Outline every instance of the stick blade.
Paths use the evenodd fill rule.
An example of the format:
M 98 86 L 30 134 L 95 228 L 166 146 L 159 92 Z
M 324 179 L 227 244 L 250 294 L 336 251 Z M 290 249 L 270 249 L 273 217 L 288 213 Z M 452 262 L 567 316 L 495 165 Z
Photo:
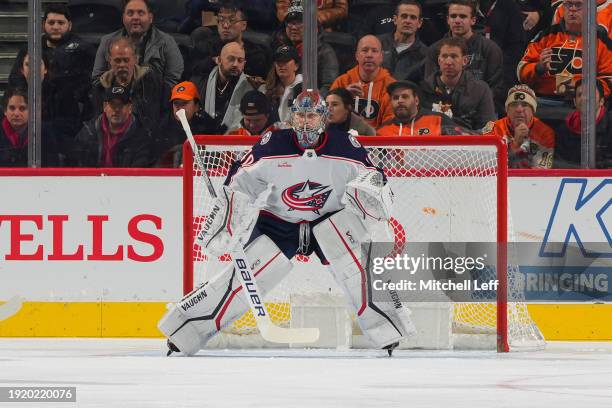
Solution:
M 22 298 L 19 296 L 14 296 L 6 302 L 0 306 L 0 321 L 7 319 L 18 313 L 22 306 Z

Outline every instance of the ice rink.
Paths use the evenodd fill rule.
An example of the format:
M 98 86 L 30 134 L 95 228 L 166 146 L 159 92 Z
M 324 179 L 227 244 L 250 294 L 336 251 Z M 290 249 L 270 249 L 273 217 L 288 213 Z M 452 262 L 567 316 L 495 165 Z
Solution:
M 389 359 L 384 351 L 288 350 L 226 350 L 202 351 L 196 356 L 188 358 L 179 356 L 166 358 L 164 341 L 154 339 L 32 339 L 4 338 L 0 341 L 0 386 L 77 386 L 77 403 L 0 403 L 0 407 L 172 407 L 284 407 L 427 407 L 458 408 L 545 407 L 564 408 L 612 406 L 612 343 L 549 343 L 546 351 L 500 354 L 490 351 L 398 351 Z

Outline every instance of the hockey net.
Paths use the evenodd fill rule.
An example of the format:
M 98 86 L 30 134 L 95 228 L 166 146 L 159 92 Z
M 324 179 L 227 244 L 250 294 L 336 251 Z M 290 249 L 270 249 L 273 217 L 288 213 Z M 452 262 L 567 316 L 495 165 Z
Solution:
M 390 226 L 393 241 L 398 248 L 408 242 L 513 242 L 507 207 L 507 168 L 498 164 L 507 162 L 505 147 L 495 138 L 469 136 L 465 137 L 415 137 L 411 138 L 363 137 L 358 139 L 367 150 L 374 165 L 383 169 L 396 195 Z M 497 271 L 491 271 L 490 279 L 498 279 L 497 301 L 474 301 L 453 303 L 449 300 L 453 335 L 469 348 L 496 348 L 501 351 L 543 348 L 545 343 L 539 330 L 531 318 L 523 296 L 522 276 L 512 257 L 511 245 L 499 245 Z M 193 240 L 210 210 L 211 200 L 208 190 L 193 159 L 190 146 L 186 143 L 184 147 L 184 293 L 190 292 L 195 285 L 206 280 L 217 271 L 231 263 L 229 254 L 213 260 L 208 258 Z M 293 261 L 296 266 L 277 288 L 266 296 L 265 301 L 274 324 L 290 326 L 293 299 L 308 299 L 315 304 L 325 304 L 332 295 L 340 296 L 341 292 L 315 256 L 307 257 L 298 254 Z M 197 136 L 196 140 L 208 174 L 217 189 L 222 185 L 233 162 L 240 159 L 258 139 L 252 137 Z M 255 321 L 250 311 L 228 327 L 224 328 L 223 333 L 233 340 L 224 346 L 261 346 Z M 354 323 L 349 330 L 360 331 Z

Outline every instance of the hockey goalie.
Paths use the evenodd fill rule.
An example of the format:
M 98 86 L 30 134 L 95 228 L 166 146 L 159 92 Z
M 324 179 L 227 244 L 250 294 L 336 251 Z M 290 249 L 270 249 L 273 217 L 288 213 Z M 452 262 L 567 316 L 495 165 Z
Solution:
M 359 326 L 375 348 L 387 349 L 390 355 L 400 340 L 415 333 L 409 310 L 399 303 L 379 296 L 372 298 L 366 266 L 360 264 L 362 244 L 370 242 L 372 229 L 379 223 L 389 222 L 393 194 L 382 172 L 371 163 L 365 150 L 351 134 L 343 132 L 325 132 L 328 109 L 317 91 L 305 90 L 293 101 L 290 128 L 269 132 L 238 162 L 234 163 L 196 241 L 209 256 L 217 257 L 231 251 L 231 244 L 245 242 L 244 252 L 253 269 L 257 284 L 263 295 L 272 290 L 292 269 L 291 258 L 297 254 L 316 255 L 342 289 L 354 311 Z M 171 307 L 158 324 L 159 329 L 168 337 L 169 354 L 173 351 L 191 355 L 204 348 L 209 340 L 245 313 L 250 308 L 233 265 L 212 274 L 211 278 Z M 237 234 L 245 234 L 244 240 L 237 239 Z M 257 203 L 261 203 L 258 211 L 253 211 Z

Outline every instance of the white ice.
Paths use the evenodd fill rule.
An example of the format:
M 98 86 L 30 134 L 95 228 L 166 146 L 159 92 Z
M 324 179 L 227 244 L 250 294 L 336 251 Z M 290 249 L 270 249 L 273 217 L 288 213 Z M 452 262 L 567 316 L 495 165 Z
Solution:
M 500 354 L 490 351 L 398 351 L 389 359 L 383 351 L 287 350 L 225 350 L 203 351 L 193 357 L 165 357 L 165 342 L 154 339 L 30 339 L 4 338 L 0 341 L 0 386 L 77 386 L 77 403 L 24 404 L 0 403 L 0 408 L 11 407 L 195 407 L 306 407 L 310 408 L 345 407 L 528 408 L 612 407 L 612 343 L 549 343 L 546 351 Z

